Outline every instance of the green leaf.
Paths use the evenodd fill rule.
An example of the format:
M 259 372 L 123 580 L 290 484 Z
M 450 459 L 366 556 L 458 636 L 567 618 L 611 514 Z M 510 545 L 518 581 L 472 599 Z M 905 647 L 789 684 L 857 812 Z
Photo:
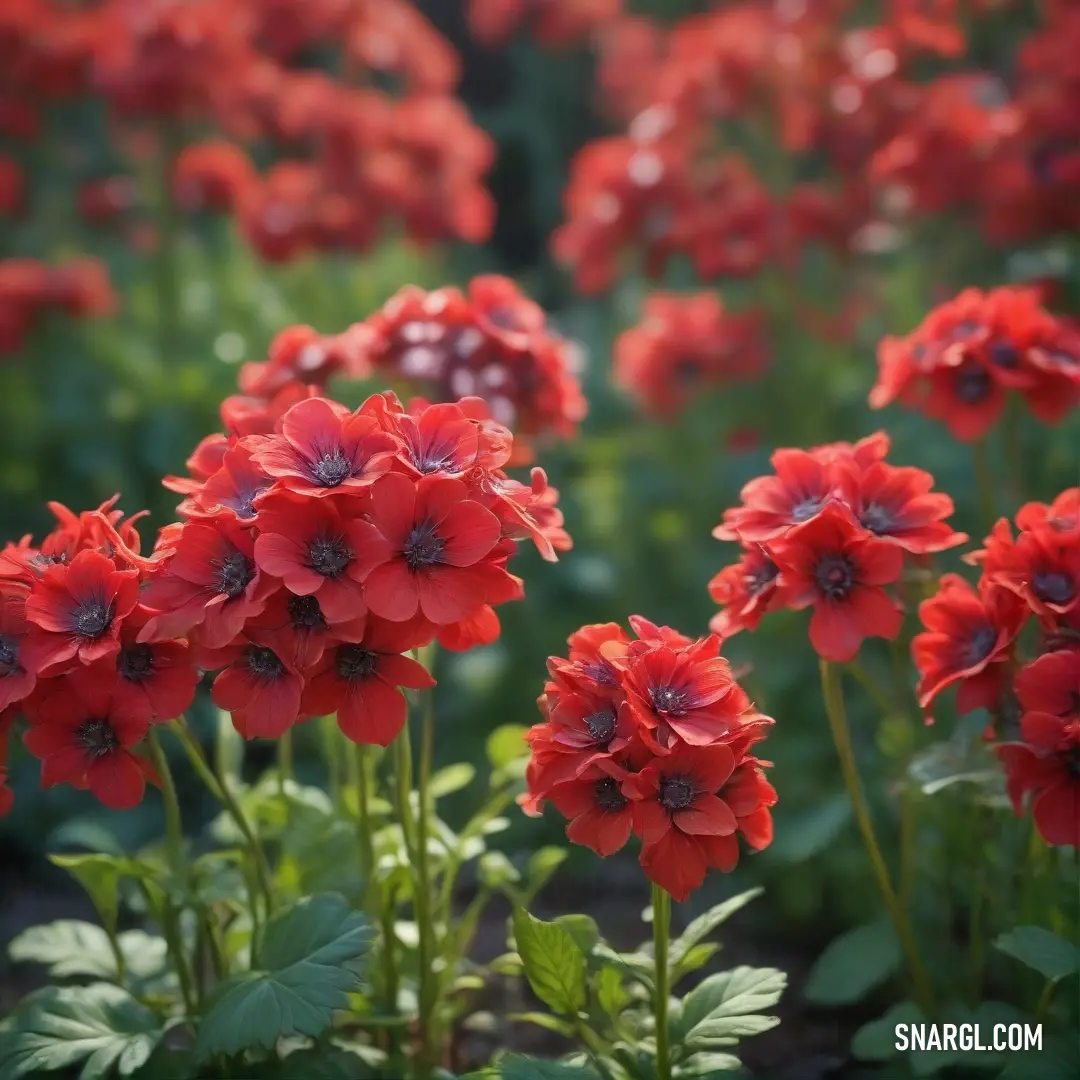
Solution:
M 258 1067 L 257 1074 L 260 1080 L 373 1080 L 380 1075 L 370 1064 L 357 1054 L 339 1047 L 317 1047 L 292 1052 L 282 1059 L 270 1061 Z
M 654 971 L 652 957 L 642 953 L 618 953 L 605 943 L 600 941 L 593 949 L 593 956 L 609 963 L 650 987 L 654 986 Z
M 507 724 L 495 728 L 489 735 L 486 741 L 486 754 L 493 769 L 502 769 L 514 761 L 527 755 L 529 750 L 524 738 L 528 729 L 525 725 Z
M 675 984 L 688 974 L 699 969 L 713 957 L 720 948 L 719 944 L 711 942 L 707 943 L 700 943 L 692 946 L 676 965 L 671 970 L 671 983 Z
M 801 862 L 809 859 L 828 848 L 852 818 L 850 797 L 845 792 L 820 801 L 813 808 L 792 816 L 776 829 L 776 839 L 769 849 L 770 857 L 786 862 Z
M 1047 980 L 1056 981 L 1080 971 L 1080 949 L 1069 941 L 1045 929 L 1034 926 L 1020 926 L 998 937 L 994 943 L 996 947 L 1044 976 Z
M 956 737 L 935 743 L 919 753 L 909 764 L 909 776 L 919 784 L 925 794 L 932 795 L 958 783 L 970 783 L 985 787 L 998 787 L 1001 783 L 1001 771 L 996 764 L 984 740 L 960 737 Z
M 30 927 L 12 940 L 8 949 L 9 958 L 16 963 L 33 963 L 45 966 L 50 976 L 59 979 L 86 976 L 107 980 L 117 978 L 116 962 L 107 933 L 99 926 L 78 920 L 58 920 L 51 923 Z
M 529 1023 L 557 1033 L 565 1037 L 571 1037 L 575 1031 L 574 1023 L 549 1014 L 531 1011 L 529 1012 L 508 1014 L 507 1019 L 514 1022 Z
M 556 923 L 546 923 L 535 918 L 522 908 L 515 908 L 513 915 L 513 926 L 517 952 L 521 958 L 529 984 L 538 997 L 557 1012 L 572 1015 L 584 1008 L 586 1001 L 586 956 L 570 932 Z
M 761 1010 L 769 1008 L 777 1003 L 786 985 L 786 974 L 774 969 L 757 969 L 741 965 L 733 970 L 709 976 L 684 998 L 681 1013 L 673 1024 L 673 1041 L 683 1042 L 689 1050 L 735 1045 L 740 1037 L 760 1033 L 779 1024 L 779 1018 L 761 1015 Z
M 622 1012 L 630 1001 L 630 996 L 623 984 L 622 978 L 618 969 L 606 965 L 598 973 L 595 980 L 596 999 L 601 1009 L 610 1017 L 617 1018 Z
M 486 851 L 480 858 L 478 862 L 478 872 L 481 883 L 486 887 L 493 890 L 499 890 L 520 880 L 520 873 L 503 852 L 499 851 Z
M 730 917 L 764 892 L 760 886 L 737 895 L 713 907 L 690 922 L 680 936 L 670 944 L 669 962 L 673 967 L 679 964 L 690 949 L 705 938 Z
M 530 858 L 526 868 L 527 890 L 530 901 L 538 893 L 567 858 L 569 853 L 565 848 L 551 846 L 545 846 L 536 851 Z
M 0 1028 L 0 1075 L 6 1080 L 17 1080 L 41 1072 L 80 1069 L 79 1080 L 100 1080 L 115 1073 L 127 1078 L 146 1062 L 164 1033 L 159 1019 L 123 989 L 106 982 L 77 987 L 47 987 L 25 998 Z
M 995 1080 L 1075 1080 L 1077 1060 L 1075 1040 L 1067 1038 L 1052 1038 L 1045 1042 L 1041 1050 L 1010 1053 L 1004 1068 Z
M 896 1050 L 896 1026 L 903 1024 L 907 1025 L 924 1023 L 925 1019 L 919 1007 L 912 1002 L 906 1001 L 894 1005 L 880 1018 L 867 1023 L 857 1030 L 851 1042 L 851 1052 L 856 1059 L 863 1061 L 887 1061 L 899 1056 L 900 1051 Z
M 504 1080 L 598 1080 L 598 1074 L 590 1067 L 543 1059 L 532 1058 L 516 1054 L 509 1054 L 499 1062 L 499 1076 Z
M 222 983 L 199 1028 L 195 1051 L 198 1062 L 216 1053 L 233 1054 L 254 1046 L 271 1047 L 282 1036 L 299 1034 L 316 1037 L 330 1026 L 334 1011 L 348 1008 L 348 994 L 359 989 L 360 981 L 356 962 L 367 952 L 373 936 L 365 916 L 351 910 L 342 895 L 329 893 L 305 898 L 275 913 L 264 927 L 257 945 L 253 971 Z
M 129 858 L 97 853 L 73 855 L 50 855 L 50 860 L 53 864 L 68 871 L 83 887 L 89 896 L 105 927 L 115 932 L 119 909 L 118 887 L 124 877 L 144 877 L 150 869 Z
M 432 798 L 436 799 L 446 796 L 463 789 L 473 782 L 477 772 L 473 765 L 465 763 L 455 763 L 440 769 L 431 776 L 428 789 Z
M 853 928 L 831 942 L 812 967 L 804 989 L 805 998 L 815 1005 L 828 1006 L 848 1004 L 859 1001 L 898 970 L 901 960 L 900 944 L 890 922 L 879 921 Z
M 575 913 L 555 917 L 554 923 L 568 932 L 585 955 L 589 956 L 601 939 L 599 928 L 595 920 L 590 916 L 582 914 Z
M 706 1051 L 694 1053 L 686 1062 L 676 1068 L 675 1077 L 699 1077 L 709 1080 L 730 1073 L 742 1073 L 742 1063 L 738 1057 L 727 1053 Z

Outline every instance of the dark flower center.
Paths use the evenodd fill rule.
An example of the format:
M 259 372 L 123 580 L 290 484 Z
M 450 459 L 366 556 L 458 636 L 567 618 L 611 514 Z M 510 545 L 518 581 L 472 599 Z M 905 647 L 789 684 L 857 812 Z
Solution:
M 250 671 L 259 678 L 265 680 L 273 680 L 284 674 L 285 668 L 283 663 L 272 649 L 262 646 L 250 645 L 245 650 L 244 659 Z
M 601 662 L 590 664 L 581 664 L 582 673 L 599 684 L 613 685 L 617 685 L 618 680 L 614 670 L 609 664 Z
M 112 621 L 113 612 L 111 604 L 106 604 L 102 599 L 91 599 L 83 602 L 76 608 L 73 614 L 73 632 L 82 637 L 91 638 L 100 637 L 109 627 Z
M 985 624 L 975 630 L 965 644 L 962 653 L 962 661 L 965 666 L 975 666 L 987 658 L 993 650 L 998 638 L 997 630 L 991 625 Z
M 893 527 L 896 520 L 891 510 L 879 504 L 872 502 L 863 509 L 859 519 L 861 524 L 870 531 L 879 535 L 888 533 Z
M 974 365 L 958 369 L 954 382 L 954 391 L 957 398 L 961 403 L 969 405 L 979 404 L 989 396 L 992 386 L 991 376 L 981 366 Z
M 1032 587 L 1034 594 L 1043 602 L 1061 605 L 1071 600 L 1075 594 L 1075 584 L 1066 574 L 1059 571 L 1045 571 L 1036 573 L 1033 578 Z
M 971 336 L 979 331 L 979 324 L 969 320 L 959 324 L 950 332 L 949 339 L 955 342 Z
M 329 487 L 338 486 L 353 474 L 353 464 L 345 455 L 342 449 L 338 447 L 321 457 L 311 465 L 311 473 L 316 482 L 322 486 Z
M 594 803 L 597 808 L 605 812 L 619 812 L 627 805 L 627 799 L 622 793 L 616 780 L 610 776 L 596 781 L 594 789 Z
M 320 536 L 311 541 L 308 554 L 308 561 L 310 568 L 322 576 L 333 579 L 339 577 L 352 560 L 353 554 L 347 547 L 342 537 Z
M 410 569 L 418 569 L 440 563 L 446 540 L 435 535 L 435 526 L 428 521 L 415 525 L 406 539 L 403 549 L 403 557 Z
M 336 664 L 338 675 L 347 681 L 368 679 L 375 673 L 378 661 L 378 654 L 366 649 L 360 645 L 342 645 L 337 651 Z
M 609 742 L 614 734 L 616 717 L 613 711 L 600 711 L 584 717 L 584 723 L 593 739 L 598 743 L 605 744 Z
M 116 750 L 119 746 L 119 741 L 112 727 L 105 719 L 91 719 L 75 730 L 75 742 L 91 757 L 96 758 L 105 756 Z
M 794 523 L 802 523 L 811 519 L 822 509 L 823 501 L 820 497 L 810 497 L 794 505 L 791 510 L 791 518 Z
M 18 665 L 18 659 L 19 645 L 18 640 L 7 635 L 0 635 L 0 676 L 9 675 Z
M 316 596 L 290 596 L 287 605 L 290 620 L 294 629 L 324 629 L 328 626 Z
M 692 385 L 700 380 L 702 373 L 702 366 L 699 360 L 695 358 L 684 358 L 677 361 L 672 368 L 672 374 L 675 381 L 684 385 Z
M 242 594 L 254 576 L 254 569 L 241 551 L 233 551 L 222 559 L 217 565 L 217 591 L 231 598 L 235 598 Z
M 1064 758 L 1065 768 L 1070 775 L 1077 780 L 1080 780 L 1080 746 L 1074 746 L 1064 753 Z
M 822 594 L 828 598 L 836 600 L 844 598 L 854 585 L 854 568 L 850 560 L 843 556 L 830 556 L 821 560 L 815 570 L 815 581 Z
M 756 596 L 772 585 L 779 573 L 778 567 L 770 561 L 745 575 L 745 585 L 750 596 Z
M 137 644 L 121 650 L 117 658 L 117 669 L 121 677 L 130 681 L 139 682 L 149 677 L 153 673 L 154 661 L 153 652 L 151 646 L 147 644 Z
M 988 352 L 991 362 L 996 366 L 1007 369 L 1014 369 L 1018 367 L 1021 359 L 1019 352 L 1013 343 L 1006 341 L 995 341 L 989 347 Z
M 687 697 L 685 691 L 668 686 L 650 688 L 650 696 L 653 707 L 656 712 L 674 715 L 680 715 L 685 712 Z
M 693 802 L 695 795 L 695 790 L 692 781 L 686 777 L 666 777 L 660 782 L 659 797 L 660 802 L 667 810 L 678 811 L 688 808 Z

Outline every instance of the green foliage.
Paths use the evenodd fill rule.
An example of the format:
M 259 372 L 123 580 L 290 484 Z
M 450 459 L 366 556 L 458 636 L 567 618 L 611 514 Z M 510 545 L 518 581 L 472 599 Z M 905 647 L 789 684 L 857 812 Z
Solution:
M 833 941 L 818 959 L 808 976 L 804 990 L 807 1000 L 817 1005 L 830 1006 L 849 1004 L 862 1000 L 869 992 L 896 973 L 901 963 L 900 945 L 891 923 L 884 919 L 849 930 Z
M 1045 929 L 1034 926 L 1020 926 L 997 938 L 994 945 L 1001 951 L 1013 957 L 1051 981 L 1058 981 L 1080 971 L 1080 949 L 1071 942 Z
M 779 1024 L 779 1018 L 760 1013 L 777 1003 L 786 986 L 786 975 L 774 969 L 757 969 L 743 966 L 708 977 L 690 992 L 683 1001 L 681 1011 L 671 1024 L 672 1040 L 691 1051 L 708 1050 L 736 1045 L 741 1037 L 762 1033 Z
M 528 981 L 535 994 L 558 1013 L 572 1016 L 585 1007 L 587 957 L 569 930 L 555 923 L 545 923 L 519 908 L 514 911 L 513 920 L 514 935 L 517 952 L 521 958 Z
M 351 910 L 343 897 L 331 893 L 304 898 L 273 915 L 257 941 L 252 969 L 222 984 L 200 1024 L 195 1050 L 197 1060 L 205 1060 L 215 1054 L 230 1055 L 254 1046 L 272 1047 L 280 1037 L 298 1034 L 317 1037 L 331 1025 L 334 1011 L 348 1007 L 348 994 L 361 988 L 357 962 L 369 950 L 372 934 L 365 916 Z
M 7 1080 L 20 1080 L 33 1074 L 78 1068 L 78 1080 L 103 1080 L 111 1076 L 129 1077 L 144 1064 L 165 1032 L 161 1020 L 124 990 L 107 982 L 78 987 L 47 986 L 26 998 L 0 1026 L 0 1074 Z

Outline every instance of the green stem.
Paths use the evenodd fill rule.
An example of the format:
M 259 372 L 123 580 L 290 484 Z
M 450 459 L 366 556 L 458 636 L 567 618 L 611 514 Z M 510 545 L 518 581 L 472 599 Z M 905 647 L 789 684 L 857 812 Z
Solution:
M 292 729 L 290 728 L 281 735 L 278 741 L 278 769 L 279 791 L 283 798 L 286 796 L 287 784 L 293 777 L 293 748 Z
M 340 755 L 341 737 L 335 715 L 320 718 L 319 723 L 323 757 L 326 766 L 330 796 L 334 807 L 340 811 L 342 804 L 342 786 L 340 764 Z
M 1035 1011 L 1034 1022 L 1038 1026 L 1043 1023 L 1051 1002 L 1056 986 L 1056 980 L 1048 979 L 1039 998 Z
M 996 487 L 990 462 L 987 442 L 985 438 L 972 443 L 973 466 L 979 498 L 981 522 L 988 533 L 997 519 L 997 510 Z
M 421 712 L 421 742 L 417 783 L 418 805 L 416 836 L 416 863 L 417 909 L 420 976 L 419 1001 L 421 1039 L 421 1064 L 432 1069 L 438 1064 L 438 974 L 434 969 L 436 937 L 432 908 L 432 882 L 428 839 L 431 807 L 429 791 L 429 780 L 432 769 L 434 726 L 433 694 L 428 691 Z
M 161 782 L 161 791 L 164 805 L 166 822 L 166 857 L 171 870 L 177 878 L 186 878 L 185 865 L 183 853 L 183 836 L 180 806 L 172 775 L 155 726 L 151 726 L 148 735 L 148 744 L 152 762 Z
M 171 722 L 172 729 L 180 740 L 197 774 L 214 797 L 221 802 L 234 821 L 248 845 L 254 863 L 259 889 L 263 896 L 268 914 L 273 908 L 272 874 L 265 854 L 260 843 L 225 780 L 214 775 L 199 744 L 182 717 Z
M 670 895 L 658 885 L 652 884 L 652 917 L 654 948 L 655 976 L 654 1008 L 656 1047 L 656 1073 L 659 1080 L 671 1080 L 671 1065 L 669 1045 L 668 1010 L 670 993 L 668 949 L 670 929 L 671 903 Z
M 921 961 L 916 943 L 906 914 L 898 900 L 874 830 L 867 802 L 860 781 L 844 705 L 841 669 L 822 659 L 820 667 L 824 701 L 843 776 L 873 873 L 906 957 L 917 1001 L 926 1016 L 932 1019 L 936 1012 L 931 985 Z

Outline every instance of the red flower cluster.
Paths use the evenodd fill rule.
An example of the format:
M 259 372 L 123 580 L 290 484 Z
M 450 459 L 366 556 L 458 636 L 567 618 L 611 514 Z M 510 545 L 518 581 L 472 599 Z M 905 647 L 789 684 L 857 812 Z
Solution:
M 188 638 L 204 670 L 219 670 L 212 695 L 246 737 L 277 737 L 299 719 L 336 712 L 343 731 L 354 741 L 388 745 L 404 723 L 407 707 L 397 688 L 431 686 L 427 672 L 403 654 L 435 640 L 455 651 L 494 641 L 500 630 L 494 606 L 522 596 L 522 582 L 506 570 L 518 539 L 531 538 L 546 559 L 569 546 L 554 492 L 535 468 L 531 488 L 509 478 L 502 468 L 512 454 L 513 435 L 464 404 L 421 405 L 407 413 L 392 394 L 372 396 L 353 413 L 323 397 L 297 395 L 259 416 L 236 417 L 234 398 L 222 408 L 231 436 L 206 439 L 189 462 L 190 478 L 168 478 L 167 485 L 186 496 L 179 510 L 185 521 L 162 532 L 142 601 L 154 614 L 140 634 L 144 642 Z
M 870 405 L 879 409 L 896 400 L 945 422 L 956 439 L 970 441 L 983 437 L 1001 415 L 1009 390 L 1021 394 L 1039 421 L 1055 425 L 1080 403 L 1080 324 L 1051 315 L 1042 306 L 1034 289 L 1003 287 L 984 293 L 972 288 L 931 312 L 913 332 L 903 338 L 886 337 L 878 350 L 879 377 L 870 395 Z
M 116 307 L 116 299 L 105 266 L 93 257 L 80 257 L 58 267 L 51 267 L 34 259 L 18 258 L 0 260 L 0 355 L 18 351 L 22 346 L 28 332 L 39 317 L 48 312 L 59 311 L 74 317 L 93 317 L 111 314 Z
M 527 21 L 529 33 L 542 45 L 555 48 L 568 46 L 586 38 L 621 14 L 624 0 L 469 0 L 468 9 L 469 26 L 473 34 L 486 45 L 502 44 Z
M 532 755 L 526 770 L 528 793 L 521 802 L 527 813 L 536 814 L 549 801 L 568 819 L 567 837 L 605 857 L 622 848 L 633 831 L 642 841 L 640 861 L 647 876 L 681 902 L 702 883 L 708 868 L 731 872 L 739 858 L 738 834 L 756 851 L 768 846 L 772 838 L 771 808 L 777 796 L 750 748 L 764 737 L 773 720 L 756 711 L 719 653 L 719 638 L 712 636 L 694 641 L 673 630 L 631 615 L 632 638 L 617 624 L 587 625 L 570 636 L 568 658 L 548 658 L 549 679 L 538 704 L 546 719 L 527 733 Z
M 152 723 L 171 719 L 184 711 L 193 699 L 198 675 L 188 645 L 183 640 L 148 643 L 138 640 L 150 616 L 139 594 L 154 561 L 141 556 L 134 518 L 125 520 L 112 499 L 97 510 L 76 515 L 58 504 L 50 504 L 58 520 L 56 528 L 35 547 L 28 536 L 0 551 L 0 706 L 2 745 L 18 710 L 30 721 L 24 743 L 42 762 L 43 786 L 65 782 L 90 791 L 107 806 L 123 810 L 141 801 L 146 779 L 155 777 L 146 759 L 134 752 Z M 10 799 L 0 794 L 0 809 L 10 808 Z
M 740 561 L 717 574 L 709 585 L 710 596 L 724 609 L 713 618 L 710 628 L 722 638 L 756 627 L 767 611 L 813 607 L 809 638 L 821 658 L 838 663 L 852 660 L 865 637 L 894 638 L 902 625 L 902 604 L 886 589 L 899 583 L 906 559 L 918 559 L 963 544 L 967 535 L 954 531 L 946 521 L 954 509 L 950 496 L 932 491 L 933 477 L 921 469 L 888 464 L 889 438 L 882 431 L 855 444 L 835 443 L 806 450 L 780 449 L 771 458 L 776 473 L 750 481 L 741 491 L 742 505 L 728 510 L 713 534 L 717 539 L 738 541 L 744 550 Z
M 411 285 L 401 290 L 375 314 L 325 342 L 326 364 L 342 366 L 358 377 L 372 370 L 384 378 L 418 388 L 431 401 L 450 402 L 465 398 L 482 398 L 493 420 L 514 430 L 516 437 L 527 440 L 539 435 L 572 436 L 587 409 L 577 378 L 575 347 L 551 329 L 541 308 L 522 294 L 514 282 L 499 275 L 485 275 L 472 279 L 465 294 L 451 286 L 428 292 Z M 520 443 L 514 465 L 527 460 L 527 443 Z
M 21 0 L 0 15 L 0 133 L 24 140 L 35 137 L 41 108 L 56 97 L 98 97 L 106 102 L 121 134 L 134 119 L 166 122 L 173 130 L 217 130 L 222 137 L 182 149 L 174 164 L 173 192 L 181 209 L 236 211 L 244 234 L 266 259 L 287 259 L 315 248 L 364 250 L 377 240 L 383 223 L 392 219 L 419 241 L 458 237 L 475 243 L 489 235 L 494 206 L 481 181 L 494 159 L 492 142 L 471 121 L 452 93 L 459 77 L 459 61 L 450 46 L 408 0 L 103 0 L 92 5 L 59 5 L 49 0 Z M 114 185 L 84 192 L 83 207 L 95 216 L 131 208 Z M 300 55 L 330 49 L 340 58 L 341 78 L 305 68 Z M 281 156 L 262 177 L 255 172 L 243 146 L 275 146 Z M 379 87 L 392 82 L 401 92 L 392 95 Z M 152 151 L 166 158 L 174 149 L 163 146 Z
M 1044 25 L 1019 47 L 1011 86 L 991 73 L 942 67 L 963 57 L 967 43 L 959 2 L 900 0 L 873 8 L 878 20 L 870 24 L 857 0 L 810 4 L 748 0 L 684 18 L 669 28 L 633 16 L 614 20 L 600 32 L 600 93 L 607 110 L 628 125 L 624 134 L 589 143 L 574 161 L 565 198 L 566 223 L 552 237 L 554 255 L 573 269 L 580 290 L 606 289 L 621 271 L 620 253 L 632 247 L 654 274 L 677 252 L 689 257 L 702 277 L 751 275 L 769 258 L 789 263 L 808 243 L 820 243 L 844 253 L 883 249 L 895 243 L 898 228 L 916 216 L 950 208 L 974 212 L 993 238 L 1011 240 L 1075 229 L 1080 135 L 1075 107 L 1080 81 L 1080 10 L 1064 1 L 1040 6 Z M 797 160 L 787 177 L 773 170 L 767 186 L 730 146 L 761 140 L 763 130 Z M 988 17 L 1003 5 L 992 2 L 963 6 L 965 19 Z M 828 177 L 810 183 L 794 180 L 801 173 L 820 172 L 824 161 Z M 941 74 L 924 79 L 927 58 Z M 813 155 L 803 171 L 797 156 Z
M 984 707 L 993 717 L 989 734 L 998 741 L 997 753 L 1007 773 L 1008 791 L 1019 814 L 1028 795 L 1032 796 L 1036 825 L 1047 843 L 1077 845 L 1080 840 L 1080 487 L 1063 492 L 1050 504 L 1028 503 L 1016 514 L 1016 536 L 1006 518 L 998 521 L 982 549 L 964 557 L 982 571 L 976 588 L 957 575 L 944 575 L 937 594 L 920 605 L 920 617 L 926 630 L 913 638 L 912 653 L 920 678 L 918 689 L 920 705 L 928 710 L 947 686 L 958 686 L 957 709 L 960 715 Z M 1037 631 L 1033 659 L 1026 661 L 1020 646 L 1021 635 L 1030 625 Z
M 670 416 L 705 386 L 723 385 L 732 380 L 754 377 L 767 366 L 762 315 L 757 312 L 727 313 L 720 298 L 711 292 L 688 295 L 654 293 L 645 301 L 643 322 L 621 334 L 614 346 L 614 380 L 635 395 L 645 409 L 659 416 Z

